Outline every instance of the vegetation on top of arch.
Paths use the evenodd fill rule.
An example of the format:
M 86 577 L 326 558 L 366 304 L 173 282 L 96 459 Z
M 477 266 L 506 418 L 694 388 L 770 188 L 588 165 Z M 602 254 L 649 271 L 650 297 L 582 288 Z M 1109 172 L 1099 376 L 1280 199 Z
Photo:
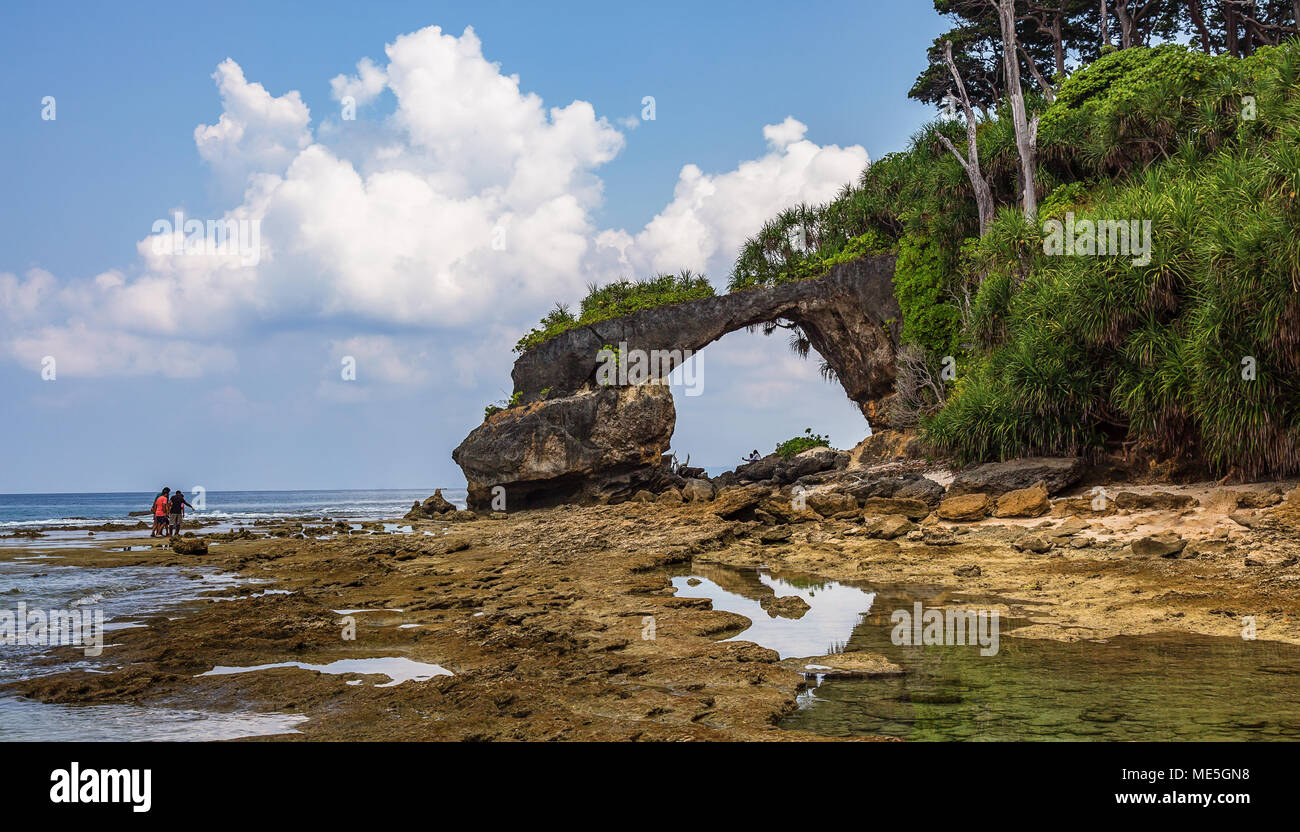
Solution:
M 677 274 L 663 274 L 638 280 L 618 280 L 602 286 L 592 283 L 588 285 L 586 296 L 581 300 L 578 314 L 574 315 L 566 304 L 559 303 L 543 317 L 540 323 L 517 342 L 514 351 L 520 354 L 569 330 L 630 314 L 642 310 L 714 296 L 714 290 L 704 275 L 686 269 Z

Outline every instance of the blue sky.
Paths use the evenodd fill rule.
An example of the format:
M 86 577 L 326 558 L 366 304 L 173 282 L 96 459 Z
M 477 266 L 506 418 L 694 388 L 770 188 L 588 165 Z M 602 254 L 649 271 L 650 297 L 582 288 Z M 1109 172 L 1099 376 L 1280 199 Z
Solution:
M 661 3 L 634 9 L 603 4 L 407 3 L 36 5 L 0 11 L 0 165 L 6 196 L 0 203 L 0 428 L 9 439 L 0 492 L 140 490 L 173 480 L 215 489 L 461 486 L 450 451 L 481 418 L 483 404 L 509 395 L 510 345 L 556 300 L 575 302 L 585 282 L 685 266 L 705 269 L 721 288 L 738 239 L 792 199 L 821 195 L 855 176 L 860 160 L 898 150 L 932 112 L 905 97 L 930 42 L 944 25 L 927 3 Z M 809 427 L 850 448 L 867 426 L 839 389 L 818 379 L 815 362 L 793 360 L 781 339 L 737 332 L 704 352 L 704 395 L 681 397 L 674 449 L 699 464 L 724 465 Z M 267 255 L 251 270 L 148 257 L 153 224 L 178 209 L 198 218 L 260 217 Z M 466 243 L 489 224 L 511 229 L 509 256 L 496 259 Z M 360 91 L 356 121 L 342 120 L 340 93 Z M 384 77 L 372 88 L 357 63 L 367 57 Z M 341 356 L 357 358 L 357 381 L 340 379 Z M 41 359 L 57 358 L 56 379 L 42 379 Z M 43 97 L 55 97 L 56 119 L 41 119 Z M 639 119 L 646 95 L 655 98 L 655 120 Z

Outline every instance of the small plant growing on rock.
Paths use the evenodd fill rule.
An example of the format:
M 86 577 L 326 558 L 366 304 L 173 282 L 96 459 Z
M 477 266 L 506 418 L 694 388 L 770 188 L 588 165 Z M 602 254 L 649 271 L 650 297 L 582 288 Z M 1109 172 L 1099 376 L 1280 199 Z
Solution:
M 484 416 L 485 420 L 489 418 L 496 413 L 520 405 L 522 398 L 522 391 L 515 391 L 507 400 L 503 400 L 490 404 L 485 407 Z M 547 391 L 543 391 L 543 398 L 549 389 L 547 387 Z
M 829 447 L 829 437 L 813 433 L 811 428 L 805 428 L 805 435 L 793 437 L 777 445 L 775 451 L 781 458 L 788 458 L 814 447 Z

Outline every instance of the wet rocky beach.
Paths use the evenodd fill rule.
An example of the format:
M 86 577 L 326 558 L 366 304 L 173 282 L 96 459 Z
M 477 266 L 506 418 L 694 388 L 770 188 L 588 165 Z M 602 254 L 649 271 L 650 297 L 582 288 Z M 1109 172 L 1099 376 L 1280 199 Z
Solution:
M 478 513 L 431 501 L 391 522 L 339 523 L 303 518 L 182 538 L 174 547 L 129 533 L 42 551 L 39 540 L 7 539 L 0 551 L 11 584 L 35 570 L 230 576 L 229 581 L 168 600 L 148 598 L 94 659 L 66 646 L 23 659 L 52 670 L 6 683 L 0 694 L 27 709 L 104 707 L 268 717 L 256 738 L 326 740 L 713 740 L 1069 738 L 1280 738 L 1300 730 L 1300 716 L 1289 710 L 1300 679 L 1300 571 L 1295 531 L 1300 505 L 1293 483 L 1096 483 L 1069 461 L 1030 461 L 1016 467 L 955 473 L 908 466 L 848 465 L 819 451 L 800 461 L 797 476 L 698 478 L 620 503 Z M 891 641 L 891 610 L 924 608 L 996 611 L 1002 624 L 997 655 L 981 656 L 976 645 L 899 646 Z M 1127 707 L 1113 699 L 1116 686 L 1137 690 Z

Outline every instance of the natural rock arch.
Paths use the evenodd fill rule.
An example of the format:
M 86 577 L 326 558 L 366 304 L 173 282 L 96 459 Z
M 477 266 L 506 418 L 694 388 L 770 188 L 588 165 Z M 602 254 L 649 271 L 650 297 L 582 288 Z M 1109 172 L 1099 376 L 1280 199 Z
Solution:
M 626 344 L 628 349 L 697 351 L 737 329 L 782 319 L 800 325 L 817 352 L 830 364 L 849 398 L 863 408 L 891 392 L 894 379 L 894 355 L 901 315 L 893 289 L 894 256 L 865 257 L 835 267 L 823 278 L 791 282 L 774 287 L 753 289 L 640 311 L 630 315 L 572 329 L 520 355 L 511 373 L 515 388 L 524 403 L 536 400 L 544 389 L 552 396 L 572 394 L 595 382 L 598 352 L 606 345 Z
M 561 501 L 623 499 L 640 487 L 654 486 L 666 477 L 661 458 L 668 449 L 675 423 L 675 408 L 667 384 L 653 383 L 630 387 L 602 387 L 596 383 L 599 353 L 607 344 L 630 350 L 695 352 L 734 330 L 782 319 L 800 325 L 812 345 L 832 369 L 848 396 L 871 418 L 875 403 L 892 391 L 901 314 L 893 289 L 893 256 L 866 257 L 833 267 L 826 276 L 655 308 L 569 330 L 522 354 L 511 372 L 520 405 L 488 416 L 452 453 L 468 479 L 470 507 L 504 507 L 510 510 Z

